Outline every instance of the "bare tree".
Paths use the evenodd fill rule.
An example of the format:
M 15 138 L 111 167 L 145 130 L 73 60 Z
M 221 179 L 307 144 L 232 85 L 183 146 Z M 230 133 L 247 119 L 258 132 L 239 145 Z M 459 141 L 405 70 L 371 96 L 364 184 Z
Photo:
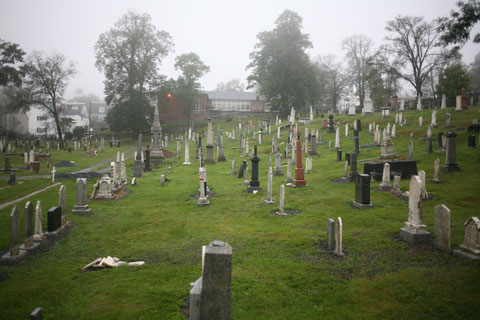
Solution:
M 225 83 L 221 82 L 217 85 L 216 91 L 225 92 L 242 92 L 245 90 L 245 86 L 241 81 L 240 79 L 233 79 Z
M 341 49 L 346 50 L 346 56 L 349 66 L 350 72 L 354 77 L 353 83 L 355 84 L 359 98 L 361 107 L 363 107 L 365 96 L 365 88 L 368 81 L 369 69 L 368 61 L 371 59 L 373 42 L 369 37 L 362 35 L 354 35 L 343 40 Z
M 24 99 L 21 105 L 24 109 L 28 109 L 30 105 L 37 104 L 41 106 L 53 117 L 57 131 L 61 148 L 63 148 L 62 123 L 60 116 L 61 111 L 60 108 L 64 92 L 69 80 L 77 73 L 73 62 L 66 62 L 66 57 L 58 53 L 53 53 L 46 55 L 41 52 L 35 51 L 27 57 L 24 67 L 26 75 L 24 82 Z
M 442 49 L 439 42 L 440 34 L 437 28 L 436 22 L 426 22 L 422 17 L 402 16 L 398 16 L 393 20 L 387 22 L 386 30 L 390 33 L 385 39 L 389 42 L 381 46 L 375 58 L 375 63 L 379 64 L 385 71 L 397 76 L 411 84 L 417 92 L 417 96 L 422 96 L 422 90 L 428 79 L 435 71 L 441 69 L 451 57 L 451 53 L 446 49 Z

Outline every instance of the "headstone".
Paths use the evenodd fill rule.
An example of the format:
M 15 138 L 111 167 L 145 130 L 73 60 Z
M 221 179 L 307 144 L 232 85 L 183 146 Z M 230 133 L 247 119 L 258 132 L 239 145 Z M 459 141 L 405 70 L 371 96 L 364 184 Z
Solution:
M 367 174 L 357 174 L 355 182 L 356 182 L 355 189 L 355 200 L 350 204 L 354 207 L 360 209 L 369 209 L 374 207 L 370 202 L 370 176 Z
M 460 256 L 475 260 L 480 260 L 480 219 L 477 217 L 471 217 L 464 223 L 465 229 L 464 241 L 460 246 L 458 250 L 454 250 L 454 254 Z
M 290 183 L 294 182 L 293 178 L 292 177 L 292 162 L 291 158 L 288 158 L 287 161 L 287 178 L 283 181 L 286 183 Z
M 423 123 L 423 118 L 421 115 L 418 119 L 419 125 L 419 127 L 422 127 Z
M 275 169 L 274 176 L 284 176 L 283 170 L 282 167 L 281 156 L 279 152 L 277 152 L 275 158 Z
M 462 110 L 468 109 L 468 105 L 467 98 L 465 92 L 465 88 L 462 88 L 461 91 L 461 106 Z
M 355 104 L 354 92 L 353 89 L 351 89 L 350 94 L 350 101 L 348 111 L 348 116 L 352 116 L 356 115 Z
M 20 250 L 19 242 L 20 240 L 20 214 L 16 206 L 14 206 L 10 215 L 10 247 L 8 252 L 2 256 L 2 261 L 18 261 L 24 258 L 26 254 L 26 250 Z
M 260 182 L 258 179 L 258 174 L 260 158 L 257 155 L 257 147 L 255 144 L 254 150 L 254 154 L 251 159 L 252 167 L 252 177 L 250 181 L 249 185 L 247 189 L 248 193 L 253 193 L 253 191 L 259 191 L 263 188 L 260 187 Z
M 137 147 L 137 153 L 135 158 L 132 176 L 137 178 L 142 177 L 142 172 L 144 168 L 144 164 L 142 160 L 142 134 L 138 134 Z
M 52 207 L 48 210 L 47 215 L 47 236 L 56 236 L 62 227 L 61 220 L 62 209 L 59 207 Z
M 406 222 L 404 227 L 400 229 L 400 238 L 404 241 L 411 244 L 426 243 L 430 241 L 430 233 L 426 231 L 426 225 L 423 224 L 422 215 L 421 194 L 422 182 L 419 176 L 413 175 L 410 181 L 409 196 L 408 210 L 409 208 L 408 217 L 408 221 Z
M 62 208 L 61 209 L 61 221 L 62 225 L 66 224 L 66 187 L 63 185 L 61 185 L 59 189 L 58 198 L 58 207 Z
M 472 135 L 468 136 L 468 148 L 474 148 L 476 147 L 475 140 L 476 136 L 475 135 Z
M 334 220 L 329 218 L 328 220 L 327 218 L 327 251 L 333 252 L 334 250 L 335 252 L 335 222 Z
M 24 244 L 20 246 L 20 249 L 31 250 L 37 247 L 38 243 L 33 241 L 34 231 L 34 225 L 33 204 L 29 201 L 25 204 L 24 213 Z
M 306 182 L 304 178 L 304 168 L 302 168 L 302 159 L 301 146 L 300 133 L 298 133 L 297 136 L 297 143 L 296 141 L 297 146 L 296 159 L 295 180 L 295 186 L 297 187 L 301 187 L 306 186 Z
M 72 213 L 82 214 L 86 215 L 87 214 L 92 214 L 91 210 L 88 205 L 87 200 L 87 179 L 85 178 L 77 178 L 76 189 L 76 203 L 72 211 Z M 138 159 L 138 154 L 137 157 Z
M 336 129 L 335 144 L 335 149 L 340 149 L 340 126 L 337 125 Z
M 207 196 L 206 177 L 206 168 L 202 167 L 200 167 L 199 172 L 199 184 L 200 182 L 199 191 L 199 198 L 197 204 L 199 206 L 207 206 L 209 205 L 209 201 Z
M 202 276 L 193 283 L 190 284 L 190 305 L 189 316 L 190 320 L 206 320 L 210 319 L 227 320 L 231 318 L 231 287 L 232 265 L 232 247 L 227 243 L 215 240 L 208 245 L 202 247 Z
M 445 128 L 450 128 L 451 126 L 451 115 L 448 113 L 446 113 L 445 120 Z
M 420 170 L 418 173 L 418 177 L 419 176 L 422 183 L 421 190 L 421 199 L 427 199 L 428 197 L 428 195 L 426 189 L 426 174 L 424 170 Z
M 280 187 L 279 204 L 279 211 L 276 212 L 277 215 L 286 215 L 286 213 L 284 209 L 285 193 L 285 186 L 282 184 Z
M 438 127 L 437 122 L 437 110 L 433 110 L 432 112 L 431 119 L 431 123 L 430 125 L 435 128 Z
M 349 164 L 348 160 L 346 160 L 344 166 L 344 178 L 347 179 L 348 177 L 348 172 Z
M 235 176 L 236 172 L 236 159 L 235 156 L 232 160 L 231 175 L 231 176 Z
M 446 109 L 446 94 L 442 94 L 441 107 L 441 109 Z
M 145 151 L 144 171 L 145 172 L 151 172 L 152 170 L 150 162 L 151 154 L 151 152 L 149 148 L 149 145 L 147 145 L 147 147 Z M 125 168 L 124 161 L 124 157 L 122 162 L 121 160 L 121 164 L 123 162 L 123 166 L 121 165 L 121 168 Z M 120 180 L 123 182 L 123 178 L 122 176 Z M 124 155 L 124 153 L 122 153 L 122 158 Z M 126 172 L 125 174 L 125 181 L 126 179 Z M 121 171 L 122 173 L 122 170 Z
M 112 184 L 112 180 L 108 175 L 104 175 L 97 183 L 98 183 L 98 191 L 95 195 L 95 200 L 101 200 L 114 199 L 113 192 Z
M 380 158 L 384 159 L 387 158 L 392 158 L 397 157 L 397 154 L 394 149 L 394 145 L 390 136 L 386 134 L 386 130 L 384 130 L 383 133 L 383 137 L 381 147 L 381 154 Z
M 444 204 L 435 206 L 435 237 L 434 242 L 436 247 L 442 250 L 449 251 L 451 247 L 451 228 L 450 211 L 449 207 L 448 209 Z
M 337 153 L 336 151 L 337 155 L 336 162 L 342 162 L 342 151 L 341 149 L 337 149 Z
M 185 162 L 184 160 L 183 165 L 191 165 L 189 158 L 189 143 L 188 139 L 185 139 Z
M 305 169 L 305 173 L 307 174 L 311 174 L 313 169 L 313 161 L 310 155 L 309 154 L 306 158 Z
M 459 112 L 463 111 L 462 106 L 462 97 L 460 96 L 456 96 L 456 109 L 453 111 L 458 112 Z
M 413 160 L 413 153 L 414 147 L 413 142 L 411 139 L 409 142 L 409 147 L 408 151 L 409 153 L 408 158 L 409 160 Z
M 273 178 L 272 169 L 273 168 L 269 167 L 267 175 L 268 175 L 267 178 L 268 183 L 267 184 L 267 200 L 264 200 L 264 203 L 267 204 L 272 204 L 276 203 L 272 200 L 272 186 Z
M 351 154 L 350 155 L 350 173 L 349 178 L 350 182 L 354 182 L 358 173 L 357 168 L 357 154 L 353 153 Z
M 131 181 L 131 185 L 134 186 L 136 186 L 137 185 L 136 178 L 137 177 L 133 177 Z
M 166 181 L 166 177 L 165 174 L 161 174 L 160 179 L 160 185 L 163 186 L 164 186 Z
M 39 242 L 43 241 L 43 235 L 42 216 L 42 210 L 41 203 L 38 199 L 37 204 L 35 210 L 35 227 L 33 239 L 35 242 Z
M 213 151 L 213 137 L 212 120 L 210 117 L 208 120 L 207 140 L 206 149 L 206 153 L 205 162 L 208 163 L 215 163 L 215 161 Z
M 400 175 L 394 175 L 394 182 L 393 191 L 395 192 L 399 192 L 401 191 L 400 187 L 401 177 Z
M 10 177 L 8 181 L 7 180 L 7 185 L 12 185 L 16 184 L 16 176 L 14 172 L 10 172 Z
M 334 117 L 332 113 L 330 113 L 328 117 L 329 118 L 328 121 L 328 128 L 327 132 L 329 133 L 333 133 L 335 131 L 334 126 Z
M 359 138 L 360 137 L 356 136 L 353 138 L 354 142 L 354 147 L 353 152 L 357 154 L 357 156 L 360 152 L 359 143 Z
M 37 308 L 33 310 L 30 314 L 30 320 L 42 320 L 43 318 L 43 313 L 42 308 L 38 307 Z
M 460 166 L 456 163 L 456 138 L 457 134 L 453 132 L 449 132 L 445 134 L 446 138 L 446 160 L 444 165 L 443 166 L 443 172 L 449 172 L 458 171 L 460 170 Z
M 440 169 L 440 161 L 438 158 L 434 160 L 434 169 L 433 182 L 436 183 L 440 183 L 439 175 Z
M 337 228 L 336 233 L 336 241 L 335 254 L 340 257 L 344 257 L 344 254 L 342 250 L 342 244 L 343 230 L 343 226 L 341 217 L 338 217 L 336 227 Z

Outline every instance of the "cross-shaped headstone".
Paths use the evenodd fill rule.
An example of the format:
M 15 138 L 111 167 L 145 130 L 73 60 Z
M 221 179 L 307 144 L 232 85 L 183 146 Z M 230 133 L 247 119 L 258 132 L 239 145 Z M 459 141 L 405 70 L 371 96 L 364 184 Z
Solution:
M 51 172 L 52 174 L 52 183 L 56 182 L 55 181 L 55 172 L 56 174 L 55 166 L 53 166 L 53 168 Z

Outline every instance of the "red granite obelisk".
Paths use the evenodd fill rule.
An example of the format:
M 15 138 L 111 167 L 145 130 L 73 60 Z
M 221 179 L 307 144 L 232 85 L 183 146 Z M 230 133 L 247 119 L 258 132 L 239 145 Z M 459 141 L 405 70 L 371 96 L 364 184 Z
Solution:
M 302 150 L 300 137 L 300 133 L 298 131 L 297 133 L 297 140 L 296 144 L 297 150 L 296 159 L 295 180 L 295 186 L 297 187 L 301 187 L 306 186 L 306 182 L 304 179 L 304 169 L 302 166 Z

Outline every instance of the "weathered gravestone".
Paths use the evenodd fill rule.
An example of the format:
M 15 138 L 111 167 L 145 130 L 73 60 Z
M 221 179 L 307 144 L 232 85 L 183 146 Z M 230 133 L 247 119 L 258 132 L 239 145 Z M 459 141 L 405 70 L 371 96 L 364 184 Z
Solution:
M 453 132 L 449 132 L 445 135 L 446 137 L 446 161 L 444 165 L 443 166 L 443 172 L 449 172 L 458 171 L 460 170 L 460 166 L 456 163 L 456 138 L 457 134 Z
M 92 213 L 91 210 L 88 205 L 87 200 L 87 179 L 85 178 L 77 178 L 76 189 L 76 203 L 72 211 L 72 213 L 87 215 Z
M 267 187 L 267 200 L 264 200 L 264 203 L 267 204 L 274 204 L 275 202 L 272 198 L 272 185 L 273 179 L 272 168 L 270 167 L 269 166 L 268 171 L 267 182 L 268 180 Z
M 28 201 L 25 206 L 24 211 L 24 242 L 20 247 L 21 250 L 32 250 L 36 248 L 39 244 L 39 243 L 33 241 L 34 229 L 34 225 L 33 204 L 29 201 Z
M 366 174 L 357 174 L 355 182 L 356 182 L 355 189 L 355 200 L 350 204 L 354 207 L 360 209 L 369 209 L 374 207 L 370 202 L 370 176 Z
M 2 256 L 2 261 L 16 262 L 24 258 L 26 254 L 26 250 L 20 250 L 19 244 L 20 234 L 20 214 L 16 206 L 14 206 L 10 215 L 10 247 L 8 252 Z
M 10 177 L 8 181 L 7 180 L 7 185 L 12 185 L 16 184 L 16 177 L 15 173 L 11 172 L 10 175 Z
M 434 242 L 436 247 L 442 250 L 449 251 L 451 246 L 451 229 L 450 210 L 444 204 L 435 206 L 435 237 Z
M 335 249 L 335 221 L 332 219 L 327 219 L 327 250 L 330 251 L 334 251 Z
M 59 208 L 60 206 L 62 215 L 61 216 L 61 221 L 62 225 L 66 224 L 66 187 L 63 185 L 61 185 L 59 189 L 58 198 L 58 206 Z
M 430 233 L 426 231 L 426 225 L 423 224 L 422 215 L 421 194 L 422 184 L 421 180 L 419 176 L 412 176 L 410 183 L 409 191 L 408 214 L 408 221 L 406 222 L 404 227 L 400 229 L 400 238 L 404 241 L 408 243 L 413 244 L 426 243 L 430 241 L 431 237 Z
M 344 257 L 344 254 L 342 248 L 343 227 L 343 225 L 341 217 L 338 217 L 336 227 L 336 239 L 335 254 L 340 257 Z
M 33 239 L 36 242 L 40 242 L 44 240 L 43 232 L 42 219 L 42 210 L 41 203 L 38 199 L 37 204 L 35 210 L 35 229 Z
M 480 219 L 477 217 L 470 217 L 465 223 L 465 230 L 464 241 L 460 246 L 458 250 L 454 250 L 454 254 L 460 256 L 475 260 L 480 260 Z
M 142 160 L 142 134 L 138 134 L 137 147 L 137 151 L 134 164 L 132 175 L 134 177 L 142 177 L 142 173 L 144 166 L 144 164 Z
M 202 247 L 202 277 L 190 284 L 190 320 L 229 320 L 231 317 L 231 286 L 232 264 L 232 247 L 227 243 L 217 240 L 215 240 L 208 245 Z
M 390 165 L 389 163 L 385 163 L 383 168 L 382 181 L 379 186 L 378 189 L 381 191 L 390 191 L 392 188 L 392 186 L 390 182 Z

